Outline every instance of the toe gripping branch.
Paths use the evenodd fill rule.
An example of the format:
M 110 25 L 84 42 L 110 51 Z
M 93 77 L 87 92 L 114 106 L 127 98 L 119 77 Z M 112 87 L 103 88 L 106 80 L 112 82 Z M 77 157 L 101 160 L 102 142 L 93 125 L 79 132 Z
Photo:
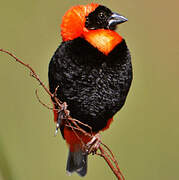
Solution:
M 86 152 L 87 154 L 91 154 L 92 152 L 93 155 L 96 154 L 96 153 L 100 146 L 101 142 L 101 137 L 99 133 L 97 133 L 97 134 L 93 136 L 91 140 L 86 144 Z

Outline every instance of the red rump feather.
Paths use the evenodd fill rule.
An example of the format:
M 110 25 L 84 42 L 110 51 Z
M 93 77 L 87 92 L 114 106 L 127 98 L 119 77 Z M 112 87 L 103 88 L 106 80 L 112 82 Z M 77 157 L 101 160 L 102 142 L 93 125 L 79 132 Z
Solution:
M 59 110 L 55 109 L 55 104 L 53 108 L 54 116 L 54 121 L 56 124 L 58 116 L 58 111 Z
M 91 138 L 83 133 L 79 131 L 75 131 L 75 132 L 71 129 L 70 129 L 67 127 L 65 127 L 64 130 L 64 137 L 66 141 L 70 148 L 70 150 L 71 152 L 78 151 L 78 149 L 83 149 L 83 144 L 87 144 L 90 140 Z
M 112 123 L 113 119 L 113 117 L 109 119 L 105 128 L 102 129 L 102 131 L 103 131 L 109 128 L 111 123 Z

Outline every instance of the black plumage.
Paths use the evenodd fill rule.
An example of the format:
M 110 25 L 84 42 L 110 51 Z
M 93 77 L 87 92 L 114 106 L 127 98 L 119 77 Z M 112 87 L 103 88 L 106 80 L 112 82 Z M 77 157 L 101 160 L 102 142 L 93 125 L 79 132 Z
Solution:
M 114 116 L 116 112 L 120 110 L 124 104 L 131 84 L 132 78 L 132 70 L 131 59 L 129 51 L 124 40 L 120 43 L 107 55 L 105 55 L 96 48 L 94 47 L 84 39 L 79 37 L 73 40 L 64 42 L 58 47 L 50 62 L 49 67 L 49 84 L 50 92 L 54 93 L 56 87 L 59 85 L 59 88 L 57 92 L 57 97 L 62 101 L 67 102 L 70 113 L 71 116 L 92 127 L 93 132 L 97 132 L 106 127 L 108 120 Z

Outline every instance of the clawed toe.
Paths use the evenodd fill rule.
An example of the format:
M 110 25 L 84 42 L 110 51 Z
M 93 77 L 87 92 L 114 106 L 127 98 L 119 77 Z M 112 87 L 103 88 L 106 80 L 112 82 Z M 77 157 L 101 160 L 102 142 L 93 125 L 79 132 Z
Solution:
M 88 154 L 92 154 L 90 153 L 95 154 L 99 147 L 101 142 L 101 138 L 99 133 L 94 136 L 93 137 L 86 145 L 86 151 Z

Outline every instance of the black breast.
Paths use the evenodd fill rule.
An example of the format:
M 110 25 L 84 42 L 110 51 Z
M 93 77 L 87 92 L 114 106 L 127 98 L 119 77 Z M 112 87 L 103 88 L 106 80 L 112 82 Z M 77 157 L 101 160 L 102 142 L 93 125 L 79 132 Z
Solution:
M 82 38 L 78 38 L 71 41 L 63 42 L 56 51 L 54 55 L 51 60 L 49 67 L 49 83 L 50 91 L 53 93 L 56 87 L 59 85 L 59 88 L 57 93 L 59 100 L 67 102 L 70 112 L 72 117 L 77 119 L 84 123 L 85 123 L 92 127 L 93 131 L 97 132 L 105 127 L 109 119 L 114 116 L 115 113 L 121 109 L 124 104 L 131 84 L 132 78 L 132 74 L 131 57 L 124 40 L 113 49 L 113 51 L 107 56 L 102 53 L 95 48 Z

